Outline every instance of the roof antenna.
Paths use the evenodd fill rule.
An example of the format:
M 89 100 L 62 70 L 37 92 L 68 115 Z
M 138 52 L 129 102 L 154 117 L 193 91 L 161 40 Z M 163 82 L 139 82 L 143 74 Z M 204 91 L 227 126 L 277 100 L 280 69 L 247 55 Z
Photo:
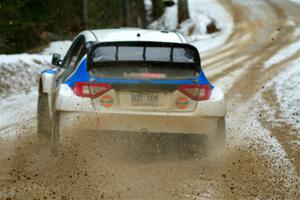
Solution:
M 140 38 L 141 36 L 141 34 L 139 33 L 137 33 L 137 37 Z

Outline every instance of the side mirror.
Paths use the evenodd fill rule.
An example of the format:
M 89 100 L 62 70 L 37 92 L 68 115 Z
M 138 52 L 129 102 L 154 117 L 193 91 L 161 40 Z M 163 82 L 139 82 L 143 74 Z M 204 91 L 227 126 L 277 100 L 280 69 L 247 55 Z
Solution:
M 55 54 L 57 53 L 53 54 L 52 61 L 52 65 L 59 67 L 63 66 L 62 65 L 61 55 L 59 54 Z
M 164 4 L 166 7 L 170 7 L 176 4 L 175 3 L 173 0 L 163 0 Z

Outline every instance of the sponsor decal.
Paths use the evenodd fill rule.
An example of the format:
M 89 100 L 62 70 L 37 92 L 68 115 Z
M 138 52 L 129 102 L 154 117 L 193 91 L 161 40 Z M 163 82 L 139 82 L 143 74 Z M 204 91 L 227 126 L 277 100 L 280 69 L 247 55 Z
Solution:
M 176 102 L 177 107 L 180 109 L 182 109 L 182 110 L 187 108 L 189 104 L 189 99 L 186 97 L 179 97 Z
M 144 78 L 158 78 L 159 79 L 166 78 L 166 74 L 152 73 L 143 73 L 140 75 Z
M 113 98 L 109 95 L 104 95 L 106 96 L 101 97 L 100 101 L 101 105 L 105 108 L 110 108 L 112 106 L 113 102 Z
M 166 78 L 166 74 L 154 73 L 139 73 L 129 72 L 131 73 L 127 72 L 124 72 L 123 75 L 123 77 L 128 78 L 142 78 L 157 79 L 162 79 Z

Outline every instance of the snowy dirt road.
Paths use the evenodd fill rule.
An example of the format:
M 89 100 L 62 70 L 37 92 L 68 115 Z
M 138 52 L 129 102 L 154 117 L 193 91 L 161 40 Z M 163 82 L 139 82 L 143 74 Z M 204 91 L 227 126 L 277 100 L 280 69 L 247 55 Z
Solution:
M 212 82 L 223 87 L 226 92 L 227 102 L 227 138 L 226 151 L 217 159 L 211 162 L 201 155 L 195 155 L 188 149 L 174 148 L 170 150 L 176 138 L 164 135 L 149 138 L 142 134 L 128 133 L 98 133 L 94 132 L 76 133 L 65 139 L 60 152 L 56 157 L 50 155 L 47 145 L 36 136 L 35 101 L 36 94 L 14 97 L 7 103 L 0 106 L 1 117 L 0 142 L 0 199 L 300 199 L 299 189 L 300 157 L 300 98 L 299 94 L 300 86 L 300 5 L 295 1 L 269 0 L 268 1 L 220 0 L 221 5 L 231 14 L 234 24 L 232 33 L 221 46 L 202 53 L 204 70 Z M 17 116 L 12 115 L 13 110 L 19 110 Z M 196 47 L 202 42 L 195 42 Z

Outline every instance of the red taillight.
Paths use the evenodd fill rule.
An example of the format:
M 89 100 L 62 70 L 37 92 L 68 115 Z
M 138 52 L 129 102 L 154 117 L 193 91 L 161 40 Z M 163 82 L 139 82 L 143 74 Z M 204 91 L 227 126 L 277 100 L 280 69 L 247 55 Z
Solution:
M 180 91 L 187 96 L 194 100 L 200 101 L 201 100 L 206 100 L 210 98 L 211 93 L 211 89 L 209 85 L 200 85 L 196 84 L 194 85 L 183 85 L 179 86 L 179 91 Z
M 112 87 L 111 85 L 104 83 L 97 83 L 81 82 L 77 82 L 74 87 L 73 90 L 76 95 L 79 96 L 83 97 L 96 98 L 100 96 L 110 90 Z

